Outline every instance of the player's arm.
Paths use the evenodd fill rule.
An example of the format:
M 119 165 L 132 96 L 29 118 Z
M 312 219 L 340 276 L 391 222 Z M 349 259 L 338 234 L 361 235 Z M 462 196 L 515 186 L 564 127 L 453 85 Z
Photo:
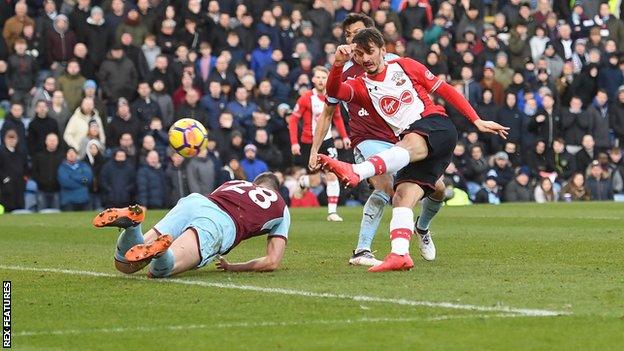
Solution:
M 337 109 L 337 105 L 327 103 L 324 107 L 322 112 L 317 121 L 315 132 L 313 137 L 313 141 L 310 152 L 309 165 L 310 170 L 317 170 L 319 167 L 317 163 L 317 159 L 318 151 L 323 142 L 326 135 L 331 125 L 332 117 Z
M 305 101 L 300 97 L 297 102 L 289 119 L 288 125 L 291 144 L 291 153 L 294 155 L 301 155 L 299 140 L 298 139 L 298 127 L 299 121 L 302 117 L 306 107 Z
M 344 119 L 343 119 L 339 108 L 334 110 L 333 119 L 333 124 L 335 125 L 337 130 L 339 134 L 343 140 L 346 149 L 350 149 L 351 142 L 347 134 L 346 127 L 345 129 Z
M 354 87 L 350 83 L 355 81 L 353 80 L 347 80 L 346 82 L 342 82 L 343 65 L 350 60 L 352 56 L 353 45 L 340 45 L 336 50 L 334 63 L 328 77 L 327 86 L 327 95 L 334 98 L 347 102 L 353 101 L 356 96 L 356 92 Z
M 290 215 L 288 207 L 284 207 L 284 212 L 281 220 L 270 231 L 267 244 L 267 251 L 265 256 L 242 263 L 228 263 L 223 257 L 219 257 L 216 264 L 218 269 L 230 271 L 258 271 L 256 272 L 271 271 L 277 269 L 283 257 L 287 241 L 290 224 Z
M 272 271 L 277 269 L 284 255 L 286 244 L 286 238 L 279 236 L 272 236 L 268 238 L 267 245 L 267 252 L 265 256 L 242 263 L 228 263 L 223 257 L 219 256 L 216 264 L 217 268 L 222 270 L 239 272 L 248 271 L 254 271 L 259 272 Z

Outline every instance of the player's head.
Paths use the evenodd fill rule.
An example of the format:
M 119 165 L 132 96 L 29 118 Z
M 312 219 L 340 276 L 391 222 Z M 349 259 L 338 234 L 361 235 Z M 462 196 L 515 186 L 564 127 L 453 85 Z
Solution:
M 353 56 L 356 62 L 364 67 L 365 71 L 370 74 L 378 73 L 384 68 L 384 56 L 386 53 L 385 42 L 381 33 L 376 28 L 365 28 L 358 32 L 353 39 L 353 44 L 355 44 L 353 51 Z
M 277 177 L 277 176 L 270 172 L 264 172 L 260 174 L 254 179 L 253 184 L 264 187 L 271 190 L 278 191 L 279 191 L 279 181 Z
M 354 36 L 362 29 L 367 28 L 373 28 L 375 24 L 373 20 L 368 16 L 362 13 L 349 13 L 346 17 L 342 24 L 342 28 L 345 35 L 345 40 L 347 44 L 351 44 Z
M 313 70 L 313 74 L 312 81 L 317 91 L 324 92 L 326 87 L 326 83 L 328 78 L 328 69 L 322 66 L 316 66 Z

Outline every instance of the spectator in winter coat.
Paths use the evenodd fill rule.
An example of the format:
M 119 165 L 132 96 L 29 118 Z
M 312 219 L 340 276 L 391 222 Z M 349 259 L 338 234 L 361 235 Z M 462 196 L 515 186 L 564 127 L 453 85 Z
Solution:
M 119 145 L 119 141 L 121 136 L 126 133 L 130 134 L 133 140 L 138 140 L 140 133 L 144 130 L 140 120 L 131 114 L 128 100 L 122 97 L 118 100 L 117 107 L 117 112 L 108 126 L 108 132 L 107 130 L 108 139 L 107 146 L 111 148 Z
M 497 183 L 503 189 L 514 177 L 514 172 L 509 163 L 509 157 L 507 153 L 503 151 L 499 151 L 494 155 L 493 162 L 493 167 L 489 170 L 487 174 L 495 175 Z
M 154 99 L 151 93 L 151 88 L 148 82 L 144 81 L 138 83 L 137 91 L 138 95 L 137 99 L 132 104 L 132 115 L 138 119 L 141 123 L 143 131 L 147 129 L 150 122 L 153 117 L 157 117 L 162 119 L 160 108 L 158 104 Z
M 65 129 L 68 122 L 72 114 L 68 109 L 64 99 L 63 92 L 60 90 L 55 90 L 52 96 L 52 101 L 49 110 L 48 115 L 53 119 L 57 121 L 59 128 L 59 136 L 63 139 Z
M 550 173 L 554 171 L 554 163 L 551 151 L 547 149 L 546 144 L 543 140 L 538 140 L 535 144 L 534 149 L 527 153 L 526 162 L 530 168 L 532 173 L 531 175 L 536 178 L 542 177 L 544 173 Z
M 121 96 L 128 100 L 132 100 L 133 98 L 138 79 L 138 74 L 131 60 L 127 58 L 124 54 L 123 48 L 119 45 L 113 46 L 107 59 L 101 65 L 98 75 L 104 97 L 108 99 L 109 103 L 117 101 Z
M 245 173 L 247 177 L 247 181 L 252 181 L 255 177 L 261 173 L 268 171 L 268 167 L 266 163 L 262 160 L 256 159 L 257 148 L 254 144 L 249 144 L 244 147 L 245 158 L 240 162 L 241 166 Z
M 584 136 L 590 132 L 590 120 L 588 114 L 582 110 L 583 104 L 581 98 L 575 95 L 570 101 L 570 106 L 562 112 L 562 118 L 561 125 L 564 139 L 568 145 L 567 149 L 570 153 L 574 154 L 581 149 L 581 142 Z
M 624 72 L 620 70 L 620 66 L 617 64 L 624 65 L 624 58 L 620 60 L 621 53 L 615 52 L 609 54 L 608 57 L 607 62 L 601 67 L 598 78 L 598 85 L 600 89 L 603 89 L 607 92 L 609 100 L 614 101 L 617 97 L 617 92 L 620 85 L 624 84 Z
M 261 35 L 258 40 L 258 47 L 252 51 L 251 56 L 251 63 L 250 67 L 254 72 L 256 79 L 260 80 L 262 76 L 262 71 L 263 67 L 271 62 L 271 57 L 273 49 L 271 47 L 271 40 L 268 35 Z
M 46 43 L 46 54 L 47 62 L 52 71 L 57 71 L 71 59 L 73 55 L 73 49 L 77 41 L 74 31 L 70 30 L 68 18 L 64 14 L 60 14 L 55 17 L 54 21 L 53 30 L 47 32 Z
M 561 115 L 559 111 L 555 106 L 555 101 L 551 93 L 547 93 L 542 98 L 542 103 L 543 107 L 538 110 L 535 116 L 530 118 L 528 125 L 528 131 L 534 134 L 535 139 L 543 140 L 546 142 L 547 148 L 550 148 L 554 139 L 560 136 L 561 130 Z
M 45 78 L 42 86 L 38 88 L 33 96 L 30 106 L 27 112 L 27 115 L 32 116 L 35 114 L 35 106 L 37 102 L 41 100 L 45 102 L 49 108 L 53 101 L 53 95 L 56 89 L 56 80 L 53 76 Z
M 166 205 L 166 188 L 165 173 L 160 163 L 158 154 L 154 149 L 147 154 L 145 158 L 146 164 L 140 167 L 137 173 L 136 181 L 137 183 L 137 203 L 148 208 L 164 208 Z
M 24 194 L 26 182 L 24 178 L 27 170 L 27 164 L 26 153 L 22 152 L 18 147 L 19 139 L 19 133 L 14 129 L 6 129 L 2 139 L 3 143 L 0 147 L 0 203 L 7 212 L 12 210 L 24 208 Z
M 59 88 L 63 93 L 69 111 L 73 111 L 80 105 L 83 94 L 83 89 L 86 79 L 80 72 L 80 65 L 75 59 L 71 59 L 67 64 L 67 68 L 65 73 L 59 77 L 58 82 Z
M 470 149 L 470 157 L 468 160 L 467 167 L 464 174 L 467 180 L 475 183 L 480 184 L 484 182 L 487 170 L 488 170 L 489 166 L 483 154 L 483 148 L 479 145 L 473 145 Z
M 268 133 L 266 129 L 259 128 L 255 132 L 255 136 L 254 143 L 257 148 L 257 155 L 258 159 L 265 161 L 270 169 L 274 170 L 276 169 L 280 169 L 282 165 L 283 157 L 282 153 L 280 152 L 274 144 L 270 142 Z
M 554 164 L 555 172 L 557 172 L 557 181 L 561 183 L 570 178 L 577 168 L 575 159 L 573 155 L 566 151 L 565 145 L 565 141 L 561 138 L 556 138 L 553 144 L 553 160 Z
M 597 160 L 594 160 L 591 165 L 588 171 L 587 180 L 587 188 L 589 189 L 590 195 L 591 200 L 596 201 L 600 201 L 613 200 L 613 188 L 610 179 Z
M 505 202 L 528 202 L 532 201 L 533 193 L 529 183 L 530 177 L 529 179 L 530 170 L 526 168 L 521 168 L 518 172 L 514 180 L 508 184 L 505 190 Z
M 14 45 L 15 53 L 9 56 L 7 63 L 8 65 L 8 79 L 9 95 L 11 95 L 13 101 L 20 101 L 25 105 L 30 102 L 29 97 L 36 91 L 35 84 L 37 77 L 37 64 L 34 58 L 26 53 L 27 45 L 25 40 L 21 38 L 16 40 Z
M 179 106 L 176 112 L 175 119 L 178 120 L 184 118 L 191 118 L 197 120 L 205 126 L 209 126 L 209 119 L 206 111 L 199 103 L 200 94 L 195 89 L 191 89 L 186 92 L 185 101 L 183 104 Z
M 57 178 L 57 171 L 60 165 L 63 161 L 63 155 L 59 149 L 59 138 L 57 134 L 51 133 L 45 136 L 45 149 L 36 153 L 32 158 L 32 167 L 31 174 L 32 178 L 37 184 L 38 191 L 37 196 L 37 207 L 39 211 L 50 208 L 55 209 L 60 209 L 59 194 L 60 187 Z
M 198 193 L 206 195 L 211 193 L 215 189 L 222 183 L 222 163 L 212 154 L 207 149 L 203 149 L 199 154 L 188 162 L 186 169 L 189 191 L 192 193 Z
M 88 47 L 88 58 L 95 68 L 98 69 L 106 57 L 107 52 L 114 42 L 114 36 L 112 24 L 105 20 L 103 12 L 101 8 L 97 6 L 91 7 L 90 15 L 87 19 L 84 33 L 77 33 L 78 39 Z
M 29 154 L 33 155 L 46 149 L 45 141 L 48 134 L 53 133 L 58 136 L 59 134 L 58 122 L 48 116 L 48 106 L 44 100 L 40 100 L 36 103 L 34 119 L 29 123 L 28 132 L 28 146 Z
M 24 108 L 22 104 L 18 102 L 13 102 L 10 107 L 10 111 L 5 117 L 4 122 L 0 131 L 0 140 L 5 141 L 5 136 L 8 130 L 13 130 L 17 133 L 16 146 L 17 150 L 22 154 L 27 155 L 27 148 L 26 131 L 23 120 L 24 116 Z
M 154 98 L 160 109 L 162 117 L 162 121 L 163 127 L 167 129 L 173 124 L 174 120 L 174 108 L 172 99 L 170 95 L 166 92 L 164 84 L 162 80 L 155 80 L 152 85 Z
M 540 180 L 538 184 L 534 190 L 534 198 L 537 203 L 556 202 L 559 200 L 559 193 L 557 189 L 555 189 L 552 182 L 549 178 L 545 177 Z
M 489 175 L 483 184 L 483 186 L 475 195 L 475 203 L 494 204 L 500 204 L 501 200 L 501 188 L 497 183 L 497 176 Z
M 6 20 L 6 21 L 3 25 L 2 35 L 5 41 L 8 48 L 12 48 L 15 41 L 22 35 L 23 29 L 26 25 L 35 25 L 35 21 L 27 15 L 28 6 L 26 2 L 17 2 L 15 5 L 15 15 Z M 2 6 L 6 6 L 8 7 L 10 3 L 6 3 Z
M 97 110 L 94 109 L 94 101 L 90 98 L 84 98 L 81 103 L 80 107 L 76 108 L 74 113 L 68 122 L 64 132 L 63 138 L 68 146 L 72 147 L 77 150 L 79 149 L 82 139 L 88 135 L 89 125 L 90 121 L 94 121 L 98 124 L 100 132 L 99 137 L 100 142 L 105 143 L 106 141 L 102 121 Z
M 134 165 L 127 161 L 127 156 L 124 150 L 118 149 L 113 154 L 113 158 L 108 161 L 102 168 L 100 176 L 100 186 L 102 190 L 102 199 L 105 207 L 125 207 L 131 204 L 135 191 L 135 174 Z
M 190 194 L 185 167 L 186 166 L 184 157 L 176 153 L 173 153 L 170 158 L 171 161 L 167 167 L 165 173 L 166 177 L 167 195 L 167 206 L 172 207 L 177 203 L 179 199 Z
M 613 101 L 609 110 L 610 119 L 609 120 L 609 124 L 614 131 L 616 137 L 619 141 L 619 145 L 620 147 L 624 146 L 624 85 L 622 85 L 618 88 L 618 92 L 615 101 Z
M 222 90 L 221 85 L 218 81 L 211 81 L 207 83 L 208 88 L 208 92 L 205 96 L 200 99 L 200 104 L 207 114 L 208 119 L 208 123 L 206 127 L 213 131 L 219 129 L 219 117 L 225 108 L 227 103 L 226 97 L 222 94 Z
M 99 210 L 103 208 L 102 204 L 100 182 L 100 176 L 101 170 L 106 161 L 104 154 L 104 146 L 98 139 L 91 139 L 86 146 L 86 153 L 83 157 L 82 160 L 90 166 L 93 176 L 93 181 L 89 189 L 90 207 L 93 210 Z
M 599 150 L 604 151 L 611 147 L 610 137 L 608 96 L 606 91 L 601 89 L 597 93 L 591 106 L 587 110 L 590 122 L 590 133 L 593 137 L 596 143 L 596 146 Z
M 81 211 L 88 210 L 89 204 L 89 188 L 93 179 L 91 169 L 87 164 L 78 160 L 78 155 L 75 149 L 70 147 L 67 151 L 65 161 L 61 163 L 58 169 L 58 181 L 60 185 L 60 202 L 62 211 Z
M 524 117 L 523 113 L 517 108 L 517 97 L 513 92 L 508 92 L 505 96 L 505 102 L 502 108 L 497 113 L 495 121 L 510 128 L 507 140 L 513 142 L 518 145 L 521 143 L 522 137 L 521 131 L 522 129 L 522 124 Z
M 589 190 L 585 184 L 585 178 L 583 173 L 577 172 L 579 173 L 574 173 L 560 192 L 561 199 L 568 202 L 573 201 L 589 201 L 591 196 Z
M 226 109 L 233 113 L 235 125 L 246 125 L 251 124 L 252 114 L 258 111 L 258 106 L 254 103 L 249 101 L 249 94 L 245 88 L 241 86 L 237 86 L 235 94 L 235 99 L 227 104 Z

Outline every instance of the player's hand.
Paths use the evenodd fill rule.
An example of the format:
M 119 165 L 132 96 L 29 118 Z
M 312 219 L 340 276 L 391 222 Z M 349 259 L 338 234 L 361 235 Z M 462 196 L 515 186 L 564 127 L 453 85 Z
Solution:
M 343 138 L 344 148 L 348 150 L 349 149 L 351 149 L 351 142 L 350 138 L 346 137 L 348 138 Z
M 351 59 L 353 53 L 353 49 L 355 46 L 355 44 L 350 44 L 346 45 L 340 45 L 336 50 L 335 56 L 335 60 L 334 64 L 340 66 L 344 65 L 347 62 Z
M 299 144 L 295 144 L 291 145 L 291 153 L 296 156 L 299 155 L 301 155 L 301 149 Z
M 475 126 L 479 129 L 480 132 L 495 134 L 497 134 L 504 139 L 508 139 L 507 138 L 509 127 L 505 127 L 493 121 L 487 121 L 480 119 L 474 122 Z
M 319 170 L 320 169 L 320 165 L 318 163 L 318 154 L 316 151 L 312 150 L 311 149 L 308 167 L 310 171 L 315 172 Z
M 225 258 L 221 256 L 219 256 L 217 257 L 216 268 L 220 270 L 227 271 L 229 266 L 229 264 Z

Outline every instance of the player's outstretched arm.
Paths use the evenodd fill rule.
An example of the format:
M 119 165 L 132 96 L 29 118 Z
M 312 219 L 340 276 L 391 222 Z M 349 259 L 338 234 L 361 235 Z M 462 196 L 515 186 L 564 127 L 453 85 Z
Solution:
M 219 256 L 216 265 L 217 268 L 225 271 L 235 271 L 239 272 L 246 271 L 254 271 L 259 272 L 272 271 L 277 269 L 284 255 L 286 244 L 286 238 L 279 236 L 273 236 L 268 238 L 267 245 L 267 252 L 266 256 L 258 258 L 242 263 L 228 263 L 223 257 Z
M 317 121 L 315 132 L 313 137 L 313 141 L 310 152 L 309 164 L 308 166 L 310 170 L 315 171 L 319 169 L 319 164 L 318 166 L 317 159 L 318 151 L 325 138 L 330 127 L 332 118 L 336 109 L 337 105 L 333 104 L 325 104 L 322 112 Z
M 347 102 L 351 102 L 354 98 L 355 92 L 353 87 L 347 83 L 342 82 L 342 72 L 344 64 L 351 59 L 352 55 L 353 45 L 340 45 L 336 50 L 334 63 L 328 77 L 327 86 L 327 95 L 334 98 Z
M 465 117 L 469 120 L 482 132 L 486 133 L 497 134 L 506 140 L 509 128 L 501 125 L 493 121 L 485 121 L 479 118 L 476 112 L 465 97 L 458 92 L 450 85 L 442 81 L 439 86 L 435 91 L 435 93 L 444 99 L 454 107 Z

